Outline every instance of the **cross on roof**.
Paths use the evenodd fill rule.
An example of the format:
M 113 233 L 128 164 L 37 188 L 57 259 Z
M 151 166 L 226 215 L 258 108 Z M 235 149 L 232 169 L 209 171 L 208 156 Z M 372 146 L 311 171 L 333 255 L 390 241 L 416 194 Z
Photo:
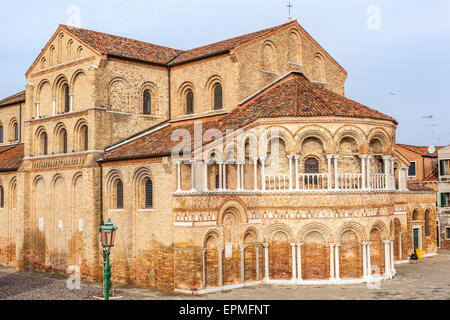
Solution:
M 288 20 L 291 20 L 292 19 L 291 14 L 291 10 L 294 6 L 292 5 L 290 1 L 289 1 L 288 5 L 286 7 L 288 8 L 289 12 Z

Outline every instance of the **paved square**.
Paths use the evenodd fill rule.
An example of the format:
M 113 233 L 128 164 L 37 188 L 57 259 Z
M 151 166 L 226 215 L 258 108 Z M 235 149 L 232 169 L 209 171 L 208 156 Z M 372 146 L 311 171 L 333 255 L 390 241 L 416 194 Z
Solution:
M 381 290 L 368 289 L 365 284 L 345 285 L 310 286 L 264 286 L 244 288 L 222 293 L 216 293 L 198 297 L 173 294 L 138 288 L 121 287 L 116 290 L 117 294 L 128 300 L 159 300 L 164 299 L 177 300 L 192 299 L 221 300 L 318 300 L 325 299 L 356 300 L 361 299 L 365 300 L 384 299 L 415 299 L 446 300 L 450 299 L 450 251 L 440 251 L 438 256 L 426 258 L 417 264 L 404 264 L 396 266 L 397 274 L 394 280 L 381 283 Z M 93 300 L 95 296 L 101 294 L 101 285 L 96 283 L 81 283 L 81 290 L 69 290 L 66 283 L 67 277 L 59 275 L 52 275 L 37 273 L 29 273 L 17 272 L 12 269 L 0 268 L 0 300 Z

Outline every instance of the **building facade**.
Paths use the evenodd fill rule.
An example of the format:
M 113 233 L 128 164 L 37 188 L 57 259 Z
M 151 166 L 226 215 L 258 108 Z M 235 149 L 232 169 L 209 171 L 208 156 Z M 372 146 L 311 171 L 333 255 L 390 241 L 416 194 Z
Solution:
M 446 249 L 450 249 L 450 146 L 443 148 L 439 150 L 438 154 L 439 166 L 439 179 L 438 202 L 438 227 L 440 231 L 440 236 L 439 243 L 440 247 Z
M 185 293 L 200 293 L 262 283 L 300 284 L 360 282 L 392 278 L 395 274 L 395 261 L 406 261 L 416 247 L 428 255 L 436 254 L 436 218 L 435 193 L 428 191 L 409 191 L 406 167 L 394 169 L 397 120 L 344 97 L 346 72 L 295 20 L 279 26 L 187 51 L 173 49 L 84 29 L 60 26 L 26 74 L 26 92 L 0 101 L 1 122 L 9 140 L 4 140 L 0 157 L 1 200 L 4 208 L 0 210 L 1 263 L 18 269 L 65 273 L 69 266 L 78 266 L 86 279 L 99 280 L 102 273 L 102 253 L 99 241 L 99 226 L 108 218 L 120 227 L 112 257 L 114 281 Z

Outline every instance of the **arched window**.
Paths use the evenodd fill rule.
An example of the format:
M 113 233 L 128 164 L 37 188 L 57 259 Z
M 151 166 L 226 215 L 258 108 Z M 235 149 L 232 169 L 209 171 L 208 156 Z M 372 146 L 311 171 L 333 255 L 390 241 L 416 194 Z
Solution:
M 123 184 L 121 180 L 117 180 L 116 185 L 116 209 L 122 209 L 124 208 L 123 191 Z
M 194 96 L 193 91 L 189 89 L 186 93 L 186 113 L 189 115 L 194 113 Z
M 0 208 L 4 208 L 4 190 L 2 186 L 0 186 Z
M 153 208 L 153 185 L 152 180 L 148 179 L 145 184 L 145 207 L 146 209 L 150 209 Z
M 48 153 L 48 137 L 46 133 L 44 131 L 41 136 L 41 148 L 43 155 L 47 155 Z
M 218 173 L 215 177 L 215 188 L 216 190 L 220 188 L 220 177 Z
M 83 149 L 84 151 L 88 151 L 89 146 L 88 127 L 84 125 L 81 131 L 83 136 L 83 142 L 82 140 L 83 145 Z
M 151 115 L 151 93 L 149 90 L 145 90 L 143 94 L 143 114 L 147 115 Z
M 63 127 L 59 133 L 59 152 L 65 154 L 68 152 L 67 139 L 67 132 Z
M 412 221 L 417 221 L 418 219 L 418 211 L 416 210 L 414 210 L 412 214 Z
M 17 123 L 14 123 L 13 127 L 14 133 L 14 141 L 18 141 L 19 139 L 19 128 Z
M 308 158 L 305 163 L 305 173 L 308 173 L 315 174 L 319 173 L 319 165 L 318 161 L 314 158 Z
M 430 211 L 428 210 L 426 210 L 425 215 L 425 236 L 430 236 Z
M 3 126 L 0 126 L 0 143 L 3 143 L 4 141 L 4 139 Z
M 214 88 L 214 110 L 221 110 L 223 107 L 223 94 L 222 85 L 220 84 L 216 84 Z
M 70 112 L 70 90 L 68 85 L 65 85 L 63 89 L 64 95 L 64 112 Z

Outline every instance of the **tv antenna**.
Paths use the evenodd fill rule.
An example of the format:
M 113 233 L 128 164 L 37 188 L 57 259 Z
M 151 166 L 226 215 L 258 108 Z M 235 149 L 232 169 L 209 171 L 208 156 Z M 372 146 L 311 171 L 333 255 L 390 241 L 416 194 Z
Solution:
M 435 124 L 434 119 L 435 119 L 433 115 L 432 114 L 428 114 L 424 116 L 423 115 L 422 119 L 427 119 L 431 121 L 431 124 L 430 124 L 426 126 L 431 127 L 431 133 L 432 137 L 431 138 L 432 142 L 432 146 L 434 146 L 434 138 L 435 132 L 434 128 L 439 127 L 437 126 L 439 125 Z

